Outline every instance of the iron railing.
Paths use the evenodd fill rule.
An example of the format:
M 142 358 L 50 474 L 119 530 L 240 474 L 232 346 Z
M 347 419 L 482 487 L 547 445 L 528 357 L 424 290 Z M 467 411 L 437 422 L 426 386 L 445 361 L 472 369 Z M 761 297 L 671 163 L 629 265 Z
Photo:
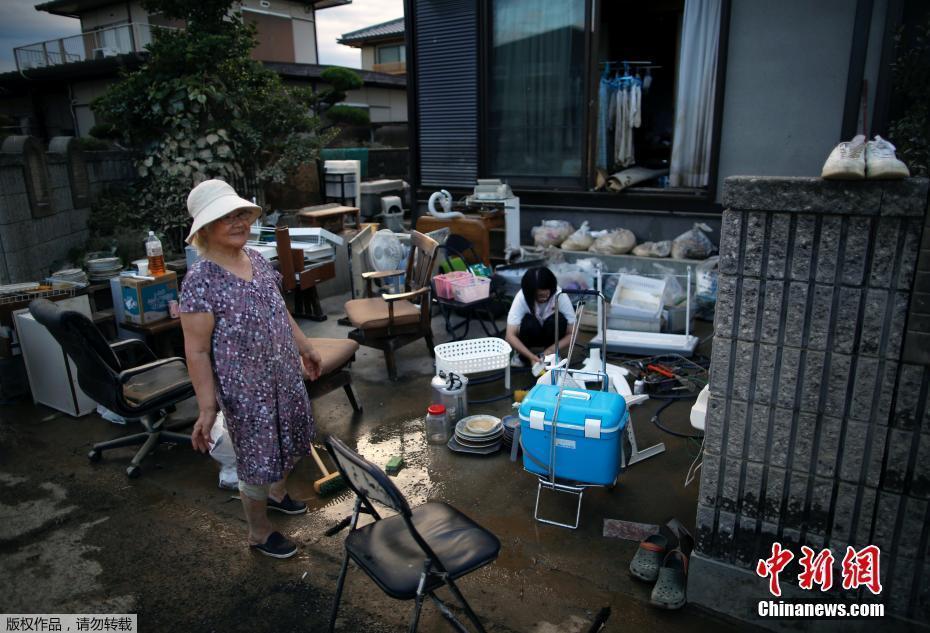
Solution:
M 130 23 L 85 32 L 78 35 L 46 41 L 14 48 L 14 53 L 17 69 L 21 71 L 122 55 L 142 51 L 153 41 L 155 30 L 175 28 L 141 23 Z

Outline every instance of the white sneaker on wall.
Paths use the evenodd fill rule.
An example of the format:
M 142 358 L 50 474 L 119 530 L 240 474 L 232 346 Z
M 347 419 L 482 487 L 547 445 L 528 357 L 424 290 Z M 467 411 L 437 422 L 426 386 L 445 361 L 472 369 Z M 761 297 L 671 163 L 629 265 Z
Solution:
M 896 157 L 895 146 L 877 134 L 875 140 L 866 142 L 866 170 L 868 179 L 903 179 L 910 176 L 908 168 L 901 160 Z
M 830 154 L 822 169 L 822 178 L 829 179 L 849 180 L 864 179 L 866 175 L 866 161 L 865 156 L 866 144 L 864 135 L 858 135 L 850 141 L 838 144 Z

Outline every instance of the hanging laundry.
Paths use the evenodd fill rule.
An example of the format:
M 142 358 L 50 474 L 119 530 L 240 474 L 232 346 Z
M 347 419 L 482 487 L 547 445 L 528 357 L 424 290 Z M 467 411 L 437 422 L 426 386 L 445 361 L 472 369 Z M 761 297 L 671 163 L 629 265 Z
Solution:
M 641 83 L 638 79 L 630 78 L 623 78 L 627 79 L 614 96 L 613 107 L 614 133 L 614 163 L 622 167 L 626 167 L 635 163 L 635 154 L 633 142 L 633 129 L 641 126 L 641 108 L 642 90 Z

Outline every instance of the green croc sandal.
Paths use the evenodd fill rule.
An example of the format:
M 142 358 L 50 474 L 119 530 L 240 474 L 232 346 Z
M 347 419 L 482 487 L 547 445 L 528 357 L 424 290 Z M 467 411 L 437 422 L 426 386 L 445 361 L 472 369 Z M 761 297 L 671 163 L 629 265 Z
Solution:
M 688 559 L 679 549 L 674 549 L 668 553 L 658 573 L 658 579 L 652 591 L 651 598 L 651 604 L 658 607 L 671 610 L 679 609 L 686 604 L 686 582 Z
M 647 582 L 653 582 L 657 579 L 662 562 L 668 547 L 668 540 L 663 534 L 653 534 L 642 541 L 630 564 L 630 573 L 634 577 Z

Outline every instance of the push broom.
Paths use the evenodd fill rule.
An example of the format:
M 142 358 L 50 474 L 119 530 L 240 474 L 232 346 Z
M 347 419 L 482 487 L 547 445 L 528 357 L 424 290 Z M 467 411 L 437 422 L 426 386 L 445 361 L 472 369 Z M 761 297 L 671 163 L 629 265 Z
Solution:
M 324 476 L 314 482 L 313 486 L 318 495 L 325 496 L 339 491 L 345 488 L 345 484 L 340 473 L 336 472 L 331 473 L 328 471 L 313 445 L 311 445 L 311 454 L 318 467 Z

